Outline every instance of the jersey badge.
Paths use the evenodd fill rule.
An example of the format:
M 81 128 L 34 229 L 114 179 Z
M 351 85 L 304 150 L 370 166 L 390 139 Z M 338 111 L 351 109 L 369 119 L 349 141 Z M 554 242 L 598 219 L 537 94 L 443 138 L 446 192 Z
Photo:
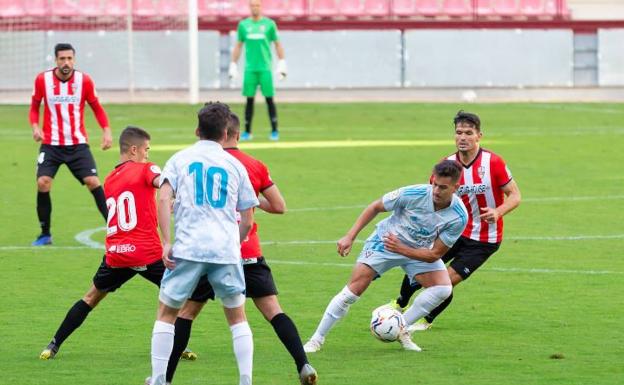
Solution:
M 485 174 L 485 168 L 484 166 L 480 166 L 477 171 L 480 179 L 484 179 L 483 178 Z

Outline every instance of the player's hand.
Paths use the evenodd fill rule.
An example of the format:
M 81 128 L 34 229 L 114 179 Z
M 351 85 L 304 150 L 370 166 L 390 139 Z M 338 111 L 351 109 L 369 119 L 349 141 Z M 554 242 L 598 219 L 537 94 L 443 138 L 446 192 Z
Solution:
M 236 63 L 237 62 L 230 62 L 230 63 L 228 71 L 229 78 L 232 80 L 235 80 L 238 76 L 238 67 Z
M 106 150 L 112 147 L 112 134 L 110 128 L 109 129 L 108 127 L 104 129 L 103 133 L 101 146 L 102 150 Z
M 277 71 L 278 78 L 280 81 L 285 79 L 287 76 L 287 68 L 286 61 L 283 59 L 282 59 L 278 61 L 277 68 L 276 73 Z
M 480 208 L 480 211 L 483 213 L 480 215 L 480 219 L 489 223 L 496 223 L 500 216 L 496 208 L 486 207 L 484 208 Z
M 343 257 L 347 256 L 350 252 L 354 241 L 350 236 L 346 235 L 345 236 L 338 240 L 337 243 L 337 253 Z
M 167 268 L 171 270 L 175 269 L 176 263 L 175 265 L 175 261 L 171 258 L 172 256 L 172 245 L 168 243 L 164 243 L 166 244 L 163 244 L 163 250 L 162 259 L 164 264 Z
M 384 248 L 388 251 L 399 254 L 405 255 L 405 248 L 407 247 L 396 235 L 392 233 L 387 233 L 383 238 L 384 244 Z
M 41 130 L 37 125 L 32 127 L 33 132 L 32 133 L 33 139 L 37 142 L 38 142 L 42 141 L 43 137 L 43 135 Z

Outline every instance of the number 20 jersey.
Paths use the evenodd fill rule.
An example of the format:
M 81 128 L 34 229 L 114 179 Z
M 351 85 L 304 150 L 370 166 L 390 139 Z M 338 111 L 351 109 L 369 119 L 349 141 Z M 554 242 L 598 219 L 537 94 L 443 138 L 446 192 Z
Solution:
M 162 257 L 162 247 L 157 228 L 157 212 L 155 196 L 156 189 L 153 185 L 153 180 L 161 174 L 160 167 L 152 163 L 139 163 L 128 161 L 117 166 L 105 179 L 104 187 L 108 212 L 106 242 L 106 262 L 108 266 L 120 268 L 144 266 L 155 262 Z

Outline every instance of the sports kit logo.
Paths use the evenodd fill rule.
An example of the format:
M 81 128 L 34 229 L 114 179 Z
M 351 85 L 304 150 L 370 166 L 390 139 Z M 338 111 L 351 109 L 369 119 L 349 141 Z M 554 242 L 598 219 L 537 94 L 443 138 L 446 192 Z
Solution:
M 477 171 L 479 178 L 482 179 L 485 175 L 486 171 L 484 166 L 480 166 Z
M 120 245 L 113 245 L 109 247 L 108 252 L 115 253 L 130 253 L 136 251 L 136 246 L 132 244 L 122 244 Z

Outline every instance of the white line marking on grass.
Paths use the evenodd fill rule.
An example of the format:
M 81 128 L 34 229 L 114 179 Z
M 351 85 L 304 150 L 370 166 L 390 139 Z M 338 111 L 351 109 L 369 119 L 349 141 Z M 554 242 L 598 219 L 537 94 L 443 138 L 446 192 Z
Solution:
M 93 249 L 93 247 L 87 246 L 55 246 L 50 245 L 46 246 L 0 246 L 0 251 L 9 251 L 32 250 L 39 250 L 43 251 L 48 250 L 68 250 L 77 249 L 77 250 L 81 249 L 85 250 L 86 249 Z M 102 248 L 103 250 L 103 245 Z
M 101 243 L 92 240 L 91 237 L 94 233 L 106 230 L 105 226 L 93 229 L 89 229 L 79 233 L 74 237 L 76 241 L 89 247 L 96 249 L 104 249 L 104 245 Z
M 282 142 L 263 142 L 251 143 L 247 142 L 238 144 L 240 148 L 245 150 L 268 149 L 290 149 L 317 148 L 321 149 L 328 148 L 370 147 L 404 147 L 443 146 L 453 146 L 453 141 L 445 140 L 337 140 L 333 141 L 304 141 Z M 154 145 L 150 147 L 150 151 L 177 151 L 190 146 L 187 144 L 172 144 L 170 145 Z M 494 143 L 499 144 L 503 141 L 494 141 L 489 140 L 487 144 Z

